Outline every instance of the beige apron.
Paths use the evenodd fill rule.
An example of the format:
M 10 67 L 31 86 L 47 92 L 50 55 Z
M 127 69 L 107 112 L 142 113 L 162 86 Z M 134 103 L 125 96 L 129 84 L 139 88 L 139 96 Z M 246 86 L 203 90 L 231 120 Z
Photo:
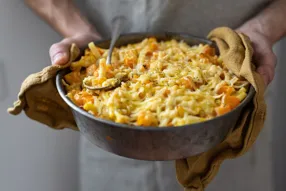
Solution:
M 78 0 L 77 3 L 88 18 L 92 22 L 103 37 L 110 37 L 110 22 L 116 15 L 125 15 L 128 19 L 129 26 L 125 32 L 158 32 L 162 31 L 177 32 L 186 32 L 198 36 L 205 37 L 211 29 L 220 26 L 227 26 L 233 28 L 238 27 L 265 7 L 269 1 L 265 0 L 241 0 L 237 1 L 231 0 L 87 0 L 83 1 Z M 117 156 L 106 152 L 89 143 L 86 139 L 82 138 L 80 149 L 80 185 L 81 191 L 173 191 L 182 190 L 176 180 L 174 166 L 174 162 L 153 162 L 132 160 Z

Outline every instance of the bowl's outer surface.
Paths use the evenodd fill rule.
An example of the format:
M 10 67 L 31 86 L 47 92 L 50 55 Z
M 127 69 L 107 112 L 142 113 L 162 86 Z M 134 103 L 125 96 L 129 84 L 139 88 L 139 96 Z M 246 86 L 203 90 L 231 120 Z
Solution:
M 67 73 L 68 69 L 58 73 L 56 81 L 58 91 L 63 99 L 71 107 L 75 119 L 80 131 L 87 139 L 100 148 L 112 153 L 125 157 L 143 160 L 174 160 L 196 155 L 206 151 L 214 147 L 223 141 L 228 133 L 233 129 L 244 107 L 250 105 L 255 90 L 251 87 L 247 97 L 239 106 L 232 111 L 224 115 L 205 122 L 177 127 L 153 128 L 155 127 L 134 127 L 105 120 L 96 118 L 78 107 L 74 104 L 66 97 L 66 93 L 61 81 L 63 75 Z M 190 45 L 195 45 L 201 43 L 206 43 L 211 44 L 211 42 L 206 40 L 191 36 L 187 34 L 170 33 L 152 34 L 142 34 L 138 33 L 136 34 L 123 35 L 117 42 L 117 46 L 138 42 L 147 37 L 153 36 L 160 40 L 166 40 L 170 39 L 183 40 Z M 109 40 L 94 43 L 103 48 L 108 48 Z

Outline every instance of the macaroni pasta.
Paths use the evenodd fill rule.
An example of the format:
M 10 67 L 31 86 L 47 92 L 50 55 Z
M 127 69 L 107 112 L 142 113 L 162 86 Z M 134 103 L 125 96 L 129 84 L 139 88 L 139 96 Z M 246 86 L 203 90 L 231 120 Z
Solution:
M 142 126 L 151 126 L 158 127 L 186 125 L 204 121 L 226 113 L 235 108 L 246 96 L 249 83 L 245 80 L 237 77 L 230 71 L 226 67 L 222 61 L 215 53 L 214 49 L 208 45 L 201 44 L 196 46 L 190 46 L 185 43 L 174 40 L 159 42 L 154 38 L 146 38 L 142 42 L 113 49 L 112 64 L 107 66 L 106 61 L 108 50 L 97 47 L 91 42 L 79 61 L 73 62 L 70 67 L 71 72 L 65 75 L 63 82 L 66 88 L 68 97 L 78 106 L 97 117 L 113 121 L 119 123 Z M 121 76 L 125 76 L 124 80 L 117 88 L 107 91 L 91 90 L 83 86 L 83 80 L 91 86 L 102 86 Z

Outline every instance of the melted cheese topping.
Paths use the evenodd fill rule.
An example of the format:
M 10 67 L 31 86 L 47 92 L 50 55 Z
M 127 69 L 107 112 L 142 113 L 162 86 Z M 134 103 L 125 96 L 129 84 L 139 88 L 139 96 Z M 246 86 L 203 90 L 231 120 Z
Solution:
M 89 47 L 79 61 L 73 62 L 70 67 L 72 72 L 68 74 L 64 77 L 64 83 L 67 91 L 67 95 L 75 104 L 97 117 L 113 121 L 119 123 L 123 123 L 132 125 L 161 127 L 168 126 L 178 126 L 195 123 L 207 120 L 226 113 L 235 108 L 247 95 L 248 82 L 235 76 L 232 72 L 227 69 L 222 61 L 215 53 L 214 49 L 208 45 L 201 44 L 196 46 L 190 46 L 183 42 L 179 42 L 175 40 L 159 42 L 154 38 L 148 38 L 139 43 L 129 45 L 114 49 L 111 66 L 106 64 L 106 59 L 108 50 L 97 47 L 91 42 Z M 83 80 L 90 86 L 103 86 L 111 80 L 116 79 L 121 79 L 121 76 L 128 76 L 117 88 L 107 91 L 89 90 L 83 86 Z

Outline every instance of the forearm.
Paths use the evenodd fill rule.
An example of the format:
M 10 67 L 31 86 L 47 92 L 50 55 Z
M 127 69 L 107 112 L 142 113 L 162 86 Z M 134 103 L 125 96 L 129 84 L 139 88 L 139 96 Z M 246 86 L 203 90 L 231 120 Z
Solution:
M 243 31 L 246 30 L 251 30 L 259 33 L 267 37 L 271 43 L 272 45 L 286 35 L 286 0 L 274 0 L 269 6 L 262 11 L 256 16 L 251 19 L 241 26 L 239 30 Z
M 58 32 L 65 37 L 68 37 L 92 31 L 96 31 L 95 30 L 80 13 L 80 12 L 75 6 L 72 0 L 25 0 L 29 7 L 31 7 L 34 11 L 54 28 Z

